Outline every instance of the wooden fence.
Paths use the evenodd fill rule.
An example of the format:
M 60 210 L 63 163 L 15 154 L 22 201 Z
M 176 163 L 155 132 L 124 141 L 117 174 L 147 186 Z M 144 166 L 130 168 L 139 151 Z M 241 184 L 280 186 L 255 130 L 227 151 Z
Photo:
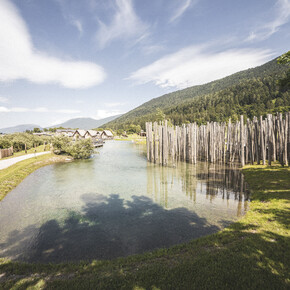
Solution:
M 0 149 L 0 159 L 5 158 L 3 157 L 8 157 L 12 155 L 13 155 L 13 146 L 9 147 L 11 148 L 4 149 Z
M 249 163 L 253 164 L 255 162 L 265 164 L 267 159 L 270 166 L 272 161 L 278 160 L 283 165 L 289 165 L 290 149 L 290 111 L 284 116 L 280 113 L 275 116 L 268 114 L 266 119 L 254 117 L 251 122 L 248 118 L 245 123 L 243 116 L 240 116 L 240 121 L 232 124 L 230 119 L 228 123 L 222 123 L 212 122 L 199 126 L 195 123 L 175 127 L 169 126 L 167 120 L 161 124 L 146 122 L 147 158 L 148 161 L 165 165 L 171 162 L 178 160 L 195 163 L 199 160 L 207 161 L 211 163 L 222 162 L 229 163 L 240 162 L 241 166 Z

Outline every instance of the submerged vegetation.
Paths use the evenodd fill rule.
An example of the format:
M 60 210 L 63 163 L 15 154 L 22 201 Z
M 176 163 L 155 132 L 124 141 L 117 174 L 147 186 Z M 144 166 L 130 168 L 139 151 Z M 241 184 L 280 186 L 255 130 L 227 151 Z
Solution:
M 39 168 L 53 163 L 66 161 L 66 156 L 57 156 L 53 154 L 44 154 L 46 155 L 37 156 L 17 163 L 5 169 L 0 170 L 0 201 L 14 188 L 25 178 L 34 171 Z
M 275 166 L 246 166 L 243 171 L 251 190 L 251 202 L 250 209 L 243 218 L 226 229 L 218 233 L 167 249 L 163 249 L 139 255 L 114 260 L 58 264 L 33 264 L 13 262 L 8 260 L 0 260 L 0 288 L 7 289 L 22 289 L 33 286 L 41 288 L 89 289 L 93 288 L 102 289 L 234 289 L 288 289 L 290 284 L 289 270 L 290 236 L 289 226 L 290 222 L 289 207 L 290 169 L 276 164 Z

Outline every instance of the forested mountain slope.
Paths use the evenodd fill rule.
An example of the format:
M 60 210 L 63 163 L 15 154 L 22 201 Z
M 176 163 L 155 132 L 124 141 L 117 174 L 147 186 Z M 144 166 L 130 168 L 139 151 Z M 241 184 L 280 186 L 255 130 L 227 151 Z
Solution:
M 157 108 L 161 109 L 165 114 L 167 119 L 171 119 L 173 124 L 180 124 L 188 122 L 196 122 L 201 123 L 209 121 L 224 121 L 231 117 L 234 121 L 241 113 L 250 118 L 256 116 L 270 112 L 283 111 L 289 110 L 290 102 L 290 97 L 289 90 L 282 90 L 278 84 L 278 80 L 284 78 L 288 69 L 287 65 L 283 65 L 277 64 L 277 58 L 267 63 L 258 67 L 239 72 L 225 78 L 202 85 L 191 87 L 158 97 L 147 102 L 109 123 L 104 126 L 116 129 L 125 129 L 131 124 L 139 125 L 143 128 L 146 121 L 153 121 L 158 120 Z

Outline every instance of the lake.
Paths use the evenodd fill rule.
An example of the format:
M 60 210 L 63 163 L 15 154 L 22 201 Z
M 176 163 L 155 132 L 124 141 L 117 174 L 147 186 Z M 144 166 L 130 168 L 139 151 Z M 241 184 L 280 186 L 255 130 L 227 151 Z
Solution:
M 237 168 L 222 165 L 199 162 L 195 165 L 182 162 L 166 167 L 147 162 L 146 157 L 145 146 L 121 141 L 108 141 L 91 159 L 47 166 L 39 169 L 26 178 L 20 185 L 9 193 L 0 204 L 0 257 L 8 257 L 12 259 L 31 262 L 60 262 L 99 259 L 109 259 L 141 253 L 159 248 L 168 247 L 219 231 L 242 216 L 248 208 L 248 195 L 243 177 Z

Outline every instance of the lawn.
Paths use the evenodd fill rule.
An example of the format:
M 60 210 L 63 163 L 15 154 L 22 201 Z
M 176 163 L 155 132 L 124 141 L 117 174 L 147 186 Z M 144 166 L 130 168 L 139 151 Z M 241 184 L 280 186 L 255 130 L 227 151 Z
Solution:
M 96 261 L 61 264 L 34 264 L 18 263 L 4 260 L 0 261 L 0 288 L 7 289 L 40 289 L 44 288 L 79 289 L 289 289 L 290 234 L 289 228 L 290 220 L 289 196 L 290 192 L 290 169 L 276 165 L 271 167 L 261 166 L 247 166 L 242 170 L 251 190 L 251 200 L 250 209 L 244 217 L 226 229 L 215 234 L 194 240 L 190 242 L 167 249 L 162 249 L 144 254 L 108 261 Z

